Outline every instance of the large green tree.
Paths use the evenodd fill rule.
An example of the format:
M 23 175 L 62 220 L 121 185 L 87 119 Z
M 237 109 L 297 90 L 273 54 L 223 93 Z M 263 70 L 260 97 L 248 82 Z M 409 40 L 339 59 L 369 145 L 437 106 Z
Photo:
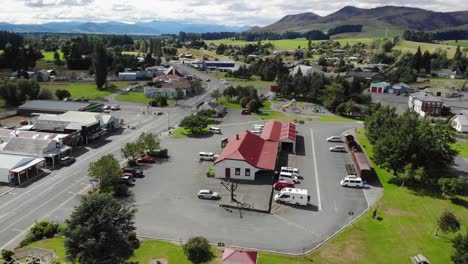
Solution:
M 122 153 L 125 158 L 134 160 L 138 157 L 142 156 L 144 154 L 145 146 L 142 140 L 139 140 L 135 142 L 130 142 L 125 145 L 121 150 Z
M 323 106 L 333 112 L 335 112 L 337 106 L 346 101 L 345 93 L 345 89 L 344 88 L 341 84 L 337 83 L 332 83 L 332 84 L 325 86 L 325 88 L 323 96 L 322 95 Z
M 455 253 L 451 256 L 451 260 L 456 264 L 464 264 L 468 263 L 468 230 L 467 232 L 464 236 L 460 234 L 456 236 L 454 240 L 453 241 L 453 246 L 455 250 Z
M 443 231 L 445 233 L 452 232 L 456 232 L 460 230 L 460 223 L 459 221 L 453 213 L 449 211 L 444 211 L 438 220 L 437 223 L 438 224 L 434 234 L 436 236 L 439 229 Z
M 82 198 L 79 206 L 75 208 L 70 218 L 66 221 L 67 227 L 64 232 L 66 253 L 69 260 L 85 264 L 114 264 L 127 263 L 127 260 L 133 255 L 133 251 L 140 245 L 135 236 L 134 218 L 135 210 L 124 205 L 120 202 L 107 194 L 95 193 Z
M 195 115 L 191 115 L 184 118 L 179 125 L 189 130 L 192 134 L 197 135 L 201 134 L 204 128 L 208 125 L 209 119 L 209 118 L 202 116 Z
M 142 144 L 144 149 L 150 151 L 148 152 L 152 152 L 160 148 L 160 143 L 159 139 L 156 134 L 149 132 L 151 133 L 142 133 L 139 138 L 139 140 Z
M 186 256 L 191 262 L 196 263 L 200 263 L 209 261 L 212 256 L 212 254 L 210 250 L 210 246 L 207 239 L 203 237 L 199 236 L 200 237 L 193 237 L 188 240 L 183 246 L 183 249 Z
M 122 175 L 122 171 L 119 163 L 112 154 L 108 154 L 103 156 L 95 162 L 90 163 L 88 171 L 89 175 L 95 180 L 99 182 L 100 188 L 113 187 L 118 181 Z
M 94 44 L 93 55 L 93 65 L 95 77 L 95 81 L 98 89 L 102 89 L 107 79 L 107 68 L 108 60 L 107 51 L 105 47 L 101 41 L 97 40 L 96 40 Z

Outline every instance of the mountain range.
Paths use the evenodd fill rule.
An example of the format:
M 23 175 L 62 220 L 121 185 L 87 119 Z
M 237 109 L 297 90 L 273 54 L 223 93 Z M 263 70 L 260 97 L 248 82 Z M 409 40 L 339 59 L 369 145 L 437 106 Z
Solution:
M 105 22 L 101 23 L 91 22 L 53 22 L 42 24 L 13 24 L 0 22 L 0 30 L 13 31 L 13 32 L 26 33 L 46 32 L 53 33 L 91 33 L 96 34 L 100 33 L 105 34 L 146 34 L 150 35 L 169 34 L 177 34 L 181 31 L 186 32 L 198 33 L 213 32 L 241 32 L 250 29 L 248 26 L 236 27 L 214 24 L 194 24 L 179 22 L 154 20 L 147 22 L 139 22 L 134 24 L 130 24 L 121 22 Z
M 448 12 L 436 12 L 417 8 L 393 6 L 386 6 L 369 9 L 358 8 L 351 6 L 347 6 L 327 16 L 320 16 L 310 12 L 286 16 L 273 24 L 263 27 L 253 27 L 248 31 L 255 32 L 282 32 L 287 31 L 306 32 L 312 30 L 325 30 L 341 25 L 363 25 L 363 30 L 381 29 L 386 28 L 396 30 L 412 30 L 435 31 L 442 31 L 460 29 L 468 29 L 468 11 Z

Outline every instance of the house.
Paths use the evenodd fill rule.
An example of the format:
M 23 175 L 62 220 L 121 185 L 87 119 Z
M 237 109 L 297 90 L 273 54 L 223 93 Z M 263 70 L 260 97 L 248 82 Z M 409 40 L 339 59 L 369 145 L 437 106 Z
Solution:
M 467 133 L 468 131 L 468 118 L 462 113 L 458 115 L 456 115 L 450 119 L 451 124 L 453 128 L 459 132 L 463 133 Z
M 382 73 L 378 72 L 365 72 L 353 71 L 349 71 L 346 73 L 346 77 L 360 78 L 372 81 L 373 82 L 382 82 L 386 80 L 386 76 Z
M 284 123 L 276 121 L 269 121 L 264 124 L 264 127 L 260 136 L 262 138 L 265 140 L 275 142 L 279 142 L 279 150 L 286 151 L 290 153 L 294 153 L 296 144 L 296 126 L 292 123 Z
M 371 83 L 369 88 L 368 91 L 374 93 L 390 93 L 389 90 L 391 90 L 391 84 L 387 82 L 375 82 Z
M 432 70 L 431 73 L 432 76 L 442 78 L 450 78 L 450 75 L 454 72 L 450 69 L 441 69 L 439 70 Z
M 214 163 L 215 167 L 215 178 L 227 178 L 247 180 L 255 180 L 257 173 L 264 171 L 275 171 L 279 142 L 268 141 L 248 131 L 244 131 L 229 139 L 227 144 L 223 149 L 221 153 Z
M 465 77 L 464 73 L 458 68 L 456 70 L 451 73 L 449 77 L 452 79 L 464 79 Z
M 221 117 L 225 115 L 226 113 L 226 107 L 223 105 L 217 103 L 211 102 L 205 102 L 197 109 L 200 110 L 214 110 L 216 113 L 216 117 Z
M 222 261 L 223 259 L 223 264 L 255 264 L 257 263 L 258 251 L 254 250 L 235 249 L 231 248 L 225 248 L 223 254 Z
M 311 66 L 303 65 L 298 65 L 293 68 L 291 72 L 291 75 L 294 76 L 299 72 L 301 72 L 303 76 L 310 76 L 314 74 L 312 73 L 323 73 L 323 72 L 320 68 Z
M 427 115 L 434 116 L 440 116 L 444 107 L 443 102 L 438 98 L 433 96 L 426 92 L 417 92 L 410 95 L 408 104 L 409 108 L 417 113 L 423 117 Z
M 462 96 L 462 94 L 460 90 L 455 88 L 456 87 L 452 87 L 448 88 L 428 88 L 423 91 L 429 92 L 432 95 L 438 97 L 442 96 L 448 98 L 458 97 Z
M 185 75 L 181 70 L 174 68 L 176 67 L 171 66 L 167 68 L 164 73 L 166 75 L 176 75 L 180 77 L 183 77 Z
M 153 77 L 158 77 L 156 76 L 164 75 L 166 71 L 166 67 L 162 66 L 151 66 L 153 67 L 148 67 L 144 70 L 147 71 L 151 72 L 153 73 Z
M 36 76 L 35 77 L 38 82 L 46 82 L 50 80 L 51 78 L 49 71 L 42 69 L 44 70 L 40 70 L 36 72 Z

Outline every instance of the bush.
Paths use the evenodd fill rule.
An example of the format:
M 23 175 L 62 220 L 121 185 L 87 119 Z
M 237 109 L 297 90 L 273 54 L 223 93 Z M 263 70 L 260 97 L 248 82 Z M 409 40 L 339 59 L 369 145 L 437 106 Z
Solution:
M 210 251 L 210 246 L 207 239 L 203 237 L 199 236 L 200 237 L 194 237 L 189 239 L 186 244 L 183 245 L 183 249 L 185 254 L 187 258 L 188 259 L 194 263 L 200 263 L 209 261 L 211 259 L 212 255 Z
M 197 112 L 197 115 L 200 116 L 210 117 L 216 114 L 216 111 L 212 109 L 203 109 L 205 110 L 201 110 Z
M 43 100 L 48 99 L 52 99 L 53 97 L 52 92 L 48 89 L 41 89 L 39 94 L 38 97 L 39 99 Z
M 165 159 L 169 158 L 168 153 L 168 149 L 160 149 L 162 150 L 155 151 L 151 151 L 147 152 L 147 155 L 151 157 L 163 159 Z
M 157 107 L 158 106 L 158 102 L 155 100 L 151 100 L 149 103 L 149 105 L 153 107 Z
M 117 184 L 114 188 L 114 196 L 119 197 L 128 197 L 129 195 L 129 187 L 125 184 Z
M 14 253 L 13 251 L 7 249 L 3 249 L 1 252 L 2 259 L 7 263 L 12 260 L 12 255 L 13 257 Z
M 137 162 L 135 160 L 131 159 L 129 160 L 128 161 L 128 165 L 129 167 L 133 167 L 137 166 Z
M 207 174 L 206 172 L 207 177 L 215 177 L 215 168 L 213 165 L 207 172 Z

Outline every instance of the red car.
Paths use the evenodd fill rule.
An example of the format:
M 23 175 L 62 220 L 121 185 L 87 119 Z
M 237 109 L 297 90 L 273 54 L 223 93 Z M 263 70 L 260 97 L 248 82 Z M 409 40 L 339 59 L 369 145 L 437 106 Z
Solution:
M 295 188 L 295 184 L 293 182 L 289 182 L 281 180 L 280 180 L 276 182 L 273 186 L 275 190 L 280 190 L 287 187 L 291 188 Z
M 251 114 L 250 110 L 246 109 L 242 109 L 241 111 L 241 115 L 251 115 Z
M 138 163 L 155 163 L 156 159 L 147 155 L 138 159 L 137 160 Z

